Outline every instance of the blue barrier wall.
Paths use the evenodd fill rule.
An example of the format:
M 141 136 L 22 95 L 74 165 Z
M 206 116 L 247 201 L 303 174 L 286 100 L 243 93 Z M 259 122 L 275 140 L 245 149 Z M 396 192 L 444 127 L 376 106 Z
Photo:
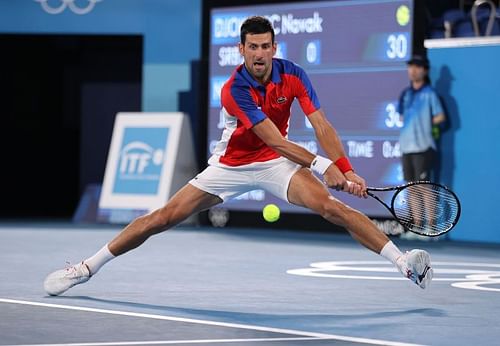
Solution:
M 177 92 L 190 88 L 190 74 L 189 61 L 200 58 L 201 0 L 182 1 L 178 0 L 75 0 L 71 2 L 60 0 L 0 0 L 0 33 L 53 34 L 138 34 L 144 36 L 144 51 L 142 107 L 144 111 L 177 111 Z M 77 13 L 91 10 L 84 14 Z M 36 63 L 36 56 L 32 59 Z
M 436 88 L 444 100 L 450 121 L 448 129 L 443 133 L 441 141 L 442 157 L 440 180 L 454 189 L 460 197 L 462 204 L 462 217 L 457 227 L 448 236 L 454 240 L 489 242 L 500 243 L 500 212 L 499 208 L 500 172 L 500 37 L 487 39 L 463 39 L 426 41 L 429 58 L 432 64 L 430 74 Z

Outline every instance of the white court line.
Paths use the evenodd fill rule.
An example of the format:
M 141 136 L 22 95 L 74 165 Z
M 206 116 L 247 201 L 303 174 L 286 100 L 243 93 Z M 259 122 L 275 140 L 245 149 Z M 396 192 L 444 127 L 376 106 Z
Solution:
M 310 332 L 288 329 L 276 328 L 241 324 L 194 319 L 170 316 L 113 310 L 55 304 L 18 300 L 0 298 L 0 303 L 5 303 L 25 305 L 45 307 L 59 309 L 81 311 L 125 316 L 134 317 L 190 323 L 215 326 L 268 332 L 294 335 L 312 338 L 336 340 L 362 343 L 374 345 L 401 346 L 422 346 L 422 345 L 398 342 L 376 339 L 363 338 L 321 333 Z
M 5 345 L 1 346 L 125 346 L 148 345 L 158 345 L 181 344 L 201 344 L 214 343 L 245 342 L 253 342 L 276 341 L 294 341 L 317 340 L 327 340 L 330 338 L 302 337 L 296 337 L 294 338 L 264 338 L 242 339 L 228 339 L 184 340 L 151 341 L 143 341 L 121 342 L 107 342 L 85 343 L 74 343 L 52 344 L 47 344 Z

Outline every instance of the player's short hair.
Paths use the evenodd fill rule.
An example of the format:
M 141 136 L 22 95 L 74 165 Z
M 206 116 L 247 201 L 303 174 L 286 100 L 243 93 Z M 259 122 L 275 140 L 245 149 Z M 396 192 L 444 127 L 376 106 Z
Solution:
M 275 35 L 273 27 L 270 21 L 266 18 L 262 16 L 253 16 L 246 19 L 241 26 L 240 33 L 240 43 L 245 44 L 247 34 L 261 34 L 270 32 L 272 37 L 272 43 L 274 43 L 274 39 Z

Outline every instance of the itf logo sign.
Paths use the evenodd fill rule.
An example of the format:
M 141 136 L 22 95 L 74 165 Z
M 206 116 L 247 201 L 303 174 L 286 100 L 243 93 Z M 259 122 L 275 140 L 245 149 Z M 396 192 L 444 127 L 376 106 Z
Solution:
M 148 194 L 155 195 L 158 191 L 161 178 L 163 163 L 165 159 L 165 149 L 169 133 L 169 128 L 156 127 L 144 128 L 125 127 L 122 142 L 117 163 L 116 175 L 114 180 L 113 193 L 134 194 Z
M 163 206 L 173 194 L 192 178 L 196 171 L 196 167 L 189 122 L 189 118 L 184 113 L 132 113 L 122 112 L 117 114 L 113 131 L 99 203 L 98 216 L 99 220 L 110 222 L 126 223 L 138 216 Z

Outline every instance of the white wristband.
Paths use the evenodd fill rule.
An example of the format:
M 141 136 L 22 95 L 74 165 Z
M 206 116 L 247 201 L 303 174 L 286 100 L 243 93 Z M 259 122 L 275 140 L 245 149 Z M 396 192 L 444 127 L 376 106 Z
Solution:
M 313 171 L 322 175 L 325 173 L 329 166 L 334 163 L 329 159 L 318 155 L 313 159 L 313 160 L 310 167 L 312 171 Z

